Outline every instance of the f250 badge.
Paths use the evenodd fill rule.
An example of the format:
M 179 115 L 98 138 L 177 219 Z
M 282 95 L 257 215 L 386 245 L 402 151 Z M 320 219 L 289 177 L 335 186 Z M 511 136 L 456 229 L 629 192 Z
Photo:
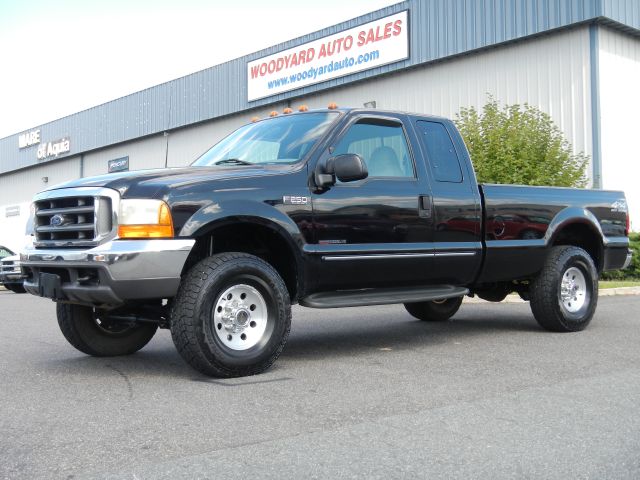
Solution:
M 286 195 L 284 196 L 283 197 L 283 204 L 286 205 L 307 205 L 309 202 L 309 197 L 305 196 L 290 196 Z
M 620 212 L 627 213 L 628 210 L 626 201 L 624 200 L 617 200 L 611 204 L 611 211 L 614 212 Z

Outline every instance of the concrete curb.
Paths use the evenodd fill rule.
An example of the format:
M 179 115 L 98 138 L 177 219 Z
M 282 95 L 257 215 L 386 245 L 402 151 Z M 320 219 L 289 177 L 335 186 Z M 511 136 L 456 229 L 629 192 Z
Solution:
M 599 289 L 599 296 L 604 296 L 627 295 L 640 295 L 640 287 L 636 286 L 637 287 L 622 287 L 606 289 Z
M 640 295 L 640 287 L 618 287 L 620 288 L 599 289 L 599 297 L 610 296 L 633 295 Z M 516 294 L 511 294 L 506 297 L 502 303 L 526 303 Z M 464 297 L 464 303 L 493 303 L 495 302 L 488 302 L 477 297 L 472 298 L 468 297 Z

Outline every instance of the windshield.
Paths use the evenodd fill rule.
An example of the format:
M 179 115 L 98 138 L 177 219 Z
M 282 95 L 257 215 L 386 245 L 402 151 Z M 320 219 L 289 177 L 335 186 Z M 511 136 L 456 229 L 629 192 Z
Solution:
M 247 125 L 242 127 L 215 145 L 191 165 L 198 166 L 226 165 L 231 166 L 241 165 L 292 164 L 301 160 L 324 134 L 332 122 L 338 118 L 338 112 L 323 112 L 321 113 L 309 113 L 278 117 Z

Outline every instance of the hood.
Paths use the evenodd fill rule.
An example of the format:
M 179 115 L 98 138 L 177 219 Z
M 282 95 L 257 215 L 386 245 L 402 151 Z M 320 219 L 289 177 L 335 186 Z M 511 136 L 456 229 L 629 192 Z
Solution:
M 79 187 L 104 187 L 118 190 L 123 197 L 133 197 L 156 198 L 171 189 L 204 182 L 219 181 L 284 174 L 293 170 L 293 165 L 262 165 L 251 166 L 229 167 L 225 166 L 201 167 L 197 166 L 133 171 L 115 173 L 83 178 L 56 185 L 46 190 Z

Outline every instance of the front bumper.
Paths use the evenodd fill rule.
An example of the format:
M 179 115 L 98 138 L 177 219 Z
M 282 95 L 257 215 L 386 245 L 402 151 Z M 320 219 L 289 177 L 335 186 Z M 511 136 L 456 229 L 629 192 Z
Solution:
M 25 276 L 24 287 L 31 294 L 68 302 L 97 306 L 118 306 L 130 300 L 171 298 L 176 295 L 180 281 L 182 270 L 195 241 L 191 239 L 152 239 L 148 240 L 114 240 L 87 250 L 59 249 L 30 249 L 21 255 L 21 266 Z

